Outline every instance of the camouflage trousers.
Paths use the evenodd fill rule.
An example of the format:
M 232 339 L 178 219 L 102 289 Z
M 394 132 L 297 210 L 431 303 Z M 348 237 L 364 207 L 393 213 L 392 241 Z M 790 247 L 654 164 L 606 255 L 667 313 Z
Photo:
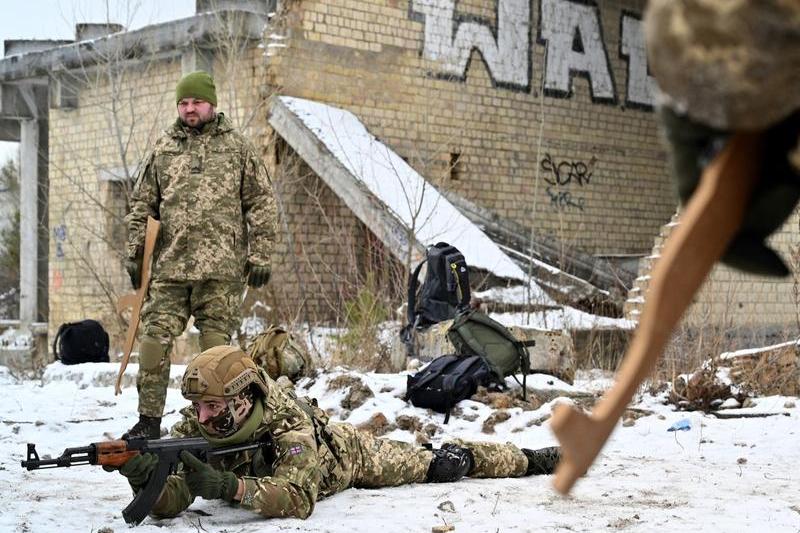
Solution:
M 245 283 L 213 280 L 183 282 L 154 279 L 150 284 L 147 297 L 143 305 L 141 316 L 143 334 L 140 339 L 139 366 L 137 377 L 137 389 L 139 396 L 138 412 L 143 415 L 161 418 L 165 403 L 170 371 L 170 355 L 174 338 L 182 334 L 191 315 L 195 318 L 194 324 L 200 331 L 202 349 L 229 342 L 232 331 L 238 327 L 241 320 L 240 305 Z
M 327 496 L 350 487 L 365 488 L 374 488 L 424 482 L 433 456 L 431 451 L 419 445 L 375 437 L 368 433 L 359 431 L 349 424 L 332 424 L 329 426 L 334 439 L 341 440 L 335 448 L 349 450 L 347 457 L 340 457 L 338 462 L 339 472 L 325 478 L 334 480 L 333 484 L 320 492 Z M 475 467 L 467 476 L 475 478 L 488 478 L 519 477 L 525 473 L 528 465 L 527 457 L 518 447 L 510 443 L 473 442 L 456 439 L 450 442 L 472 450 L 475 461 Z M 328 463 L 323 456 L 322 465 Z

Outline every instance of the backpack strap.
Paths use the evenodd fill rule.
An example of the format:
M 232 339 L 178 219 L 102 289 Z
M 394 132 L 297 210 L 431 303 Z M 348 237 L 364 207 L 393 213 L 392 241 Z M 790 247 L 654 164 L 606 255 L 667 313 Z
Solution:
M 464 257 L 460 252 L 456 252 L 445 257 L 448 267 L 448 288 L 451 292 L 455 291 L 459 297 L 459 301 L 457 305 L 457 311 L 462 312 L 468 309 L 471 297 L 467 267 Z M 463 267 L 463 271 L 459 266 Z
M 442 381 L 442 388 L 446 398 L 446 412 L 443 424 L 447 424 L 449 420 L 451 411 L 453 404 L 453 395 L 454 385 L 459 376 L 465 373 L 474 365 L 481 362 L 483 358 L 477 355 L 465 357 L 449 372 L 445 375 Z
M 408 306 L 407 310 L 408 324 L 412 328 L 415 324 L 417 315 L 416 310 L 416 295 L 419 283 L 418 277 L 422 267 L 427 262 L 427 258 L 424 258 L 417 266 L 409 277 L 408 290 Z
M 535 346 L 536 341 L 532 339 L 528 340 L 522 341 L 516 341 L 518 348 L 521 352 L 521 359 L 522 357 L 521 365 L 523 377 L 522 387 L 523 391 L 523 400 L 527 400 L 526 395 L 527 390 L 526 385 L 526 379 L 530 369 L 530 357 L 527 348 L 530 347 Z

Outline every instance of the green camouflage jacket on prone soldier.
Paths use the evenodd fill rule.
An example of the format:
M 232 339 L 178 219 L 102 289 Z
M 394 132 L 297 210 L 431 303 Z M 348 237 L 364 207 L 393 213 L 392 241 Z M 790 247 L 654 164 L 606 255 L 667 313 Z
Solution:
M 230 122 L 221 112 L 197 134 L 177 121 L 159 139 L 141 167 L 136 181 L 130 212 L 126 218 L 128 229 L 127 256 L 132 259 L 143 249 L 147 216 L 152 216 L 162 222 L 155 252 L 152 275 L 154 279 L 193 281 L 210 279 L 236 281 L 243 279 L 245 262 L 249 259 L 254 265 L 269 265 L 274 243 L 276 212 L 271 183 L 265 167 L 252 146 L 242 135 L 234 130 Z
M 348 431 L 340 432 L 335 425 L 327 426 L 327 418 L 321 410 L 308 406 L 309 411 L 314 413 L 313 419 L 294 397 L 293 393 L 280 387 L 263 372 L 263 377 L 270 390 L 268 399 L 259 398 L 254 413 L 239 431 L 227 438 L 217 439 L 208 435 L 198 423 L 193 407 L 182 409 L 183 420 L 172 428 L 171 436 L 177 438 L 202 436 L 214 445 L 222 446 L 245 441 L 263 441 L 265 446 L 255 452 L 249 451 L 213 458 L 208 462 L 218 470 L 231 471 L 244 480 L 245 491 L 239 506 L 254 511 L 265 517 L 292 517 L 305 518 L 311 514 L 318 498 L 331 495 L 348 487 L 351 480 L 337 460 L 337 456 L 349 463 L 347 449 Z M 186 509 L 195 500 L 180 473 L 169 478 L 159 501 L 151 513 L 157 517 L 172 517 Z M 318 433 L 325 433 L 325 438 L 318 437 Z

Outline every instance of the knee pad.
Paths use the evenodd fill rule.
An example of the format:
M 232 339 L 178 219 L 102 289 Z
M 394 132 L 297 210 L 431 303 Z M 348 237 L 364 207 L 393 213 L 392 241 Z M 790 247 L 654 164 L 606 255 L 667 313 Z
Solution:
M 171 339 L 155 337 L 150 335 L 145 335 L 140 339 L 139 354 L 139 361 L 140 369 L 148 371 L 153 370 L 159 367 L 163 359 L 168 353 L 171 346 Z
M 472 453 L 469 449 L 453 444 L 445 444 L 439 449 L 432 450 L 433 458 L 430 464 L 425 481 L 434 483 L 447 482 L 455 482 L 471 472 L 474 466 L 474 457 Z

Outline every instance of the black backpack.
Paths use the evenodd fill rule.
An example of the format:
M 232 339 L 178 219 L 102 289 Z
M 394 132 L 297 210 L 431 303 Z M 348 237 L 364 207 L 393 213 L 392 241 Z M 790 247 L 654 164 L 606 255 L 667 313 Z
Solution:
M 425 259 L 419 263 L 409 277 L 408 292 L 408 323 L 401 332 L 402 340 L 411 347 L 411 329 L 423 330 L 434 324 L 454 318 L 457 312 L 468 308 L 470 299 L 469 278 L 467 264 L 463 255 L 458 249 L 444 242 L 440 242 L 428 248 Z M 419 299 L 417 299 L 418 277 L 422 267 L 427 262 L 428 266 L 424 282 L 420 291 Z
M 53 352 L 56 359 L 67 365 L 78 364 L 88 362 L 109 362 L 109 336 L 100 323 L 94 320 L 88 319 L 82 321 L 62 324 L 59 328 L 53 343 Z
M 463 356 L 479 356 L 485 359 L 491 371 L 493 382 L 504 388 L 505 384 L 505 377 L 512 375 L 516 379 L 515 373 L 520 371 L 523 375 L 522 387 L 524 400 L 526 396 L 526 378 L 530 368 L 530 361 L 527 347 L 536 345 L 534 340 L 520 341 L 503 325 L 477 309 L 472 309 L 459 313 L 448 330 L 447 336 L 457 352 Z
M 406 398 L 416 407 L 428 408 L 445 414 L 444 424 L 449 421 L 451 408 L 458 402 L 472 396 L 477 390 L 477 386 L 487 384 L 491 377 L 491 372 L 487 364 L 481 356 L 474 356 L 442 355 L 434 360 L 423 369 L 415 374 L 408 376 Z

